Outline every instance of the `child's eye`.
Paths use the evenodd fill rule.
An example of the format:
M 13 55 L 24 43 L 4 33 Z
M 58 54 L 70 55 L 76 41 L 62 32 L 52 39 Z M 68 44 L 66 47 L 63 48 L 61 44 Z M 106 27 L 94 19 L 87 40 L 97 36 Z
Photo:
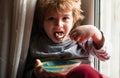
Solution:
M 54 20 L 54 17 L 49 17 L 48 20 Z
M 66 21 L 70 18 L 68 17 L 64 17 L 63 20 Z

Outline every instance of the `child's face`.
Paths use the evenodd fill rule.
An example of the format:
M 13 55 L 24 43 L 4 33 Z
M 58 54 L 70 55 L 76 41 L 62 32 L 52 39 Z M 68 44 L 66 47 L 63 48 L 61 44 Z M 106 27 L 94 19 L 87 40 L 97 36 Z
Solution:
M 44 29 L 46 33 L 51 40 L 56 43 L 64 42 L 65 40 L 69 38 L 69 33 L 73 27 L 73 18 L 72 11 L 64 11 L 60 12 L 52 11 L 46 15 L 44 21 Z

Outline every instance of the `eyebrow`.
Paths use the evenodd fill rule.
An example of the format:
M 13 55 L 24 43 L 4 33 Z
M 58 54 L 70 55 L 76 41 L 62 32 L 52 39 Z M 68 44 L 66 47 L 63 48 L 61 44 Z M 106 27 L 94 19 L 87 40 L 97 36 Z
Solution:
M 64 16 L 71 16 L 71 13 L 63 13 Z

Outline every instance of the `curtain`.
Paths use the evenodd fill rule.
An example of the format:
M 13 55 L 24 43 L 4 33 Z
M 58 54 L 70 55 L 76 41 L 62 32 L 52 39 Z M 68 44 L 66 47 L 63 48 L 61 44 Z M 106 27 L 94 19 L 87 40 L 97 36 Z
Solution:
M 0 0 L 0 11 L 1 9 L 0 16 L 0 78 L 21 78 L 22 73 L 24 66 L 25 61 L 27 54 L 28 46 L 29 44 L 30 34 L 32 26 L 32 22 L 34 14 L 35 4 L 36 4 L 36 0 Z
M 10 8 L 11 10 L 10 3 L 11 5 L 10 1 L 6 0 L 0 0 L 0 12 L 1 10 L 0 15 L 0 78 L 7 78 L 7 77 L 6 73 L 7 75 L 8 71 L 7 69 L 9 68 L 7 68 L 9 63 L 8 62 L 9 57 L 8 54 L 9 56 L 9 51 L 10 37 L 10 27 L 9 27 L 11 23 L 11 22 L 10 18 L 11 19 L 10 15 L 11 17 L 11 13 Z

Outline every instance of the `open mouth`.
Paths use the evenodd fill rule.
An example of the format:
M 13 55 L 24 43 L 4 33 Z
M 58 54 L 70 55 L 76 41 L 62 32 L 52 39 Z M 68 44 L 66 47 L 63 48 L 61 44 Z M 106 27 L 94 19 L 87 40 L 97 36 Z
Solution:
M 59 39 L 65 38 L 63 37 L 65 36 L 64 32 L 55 32 L 55 37 Z

